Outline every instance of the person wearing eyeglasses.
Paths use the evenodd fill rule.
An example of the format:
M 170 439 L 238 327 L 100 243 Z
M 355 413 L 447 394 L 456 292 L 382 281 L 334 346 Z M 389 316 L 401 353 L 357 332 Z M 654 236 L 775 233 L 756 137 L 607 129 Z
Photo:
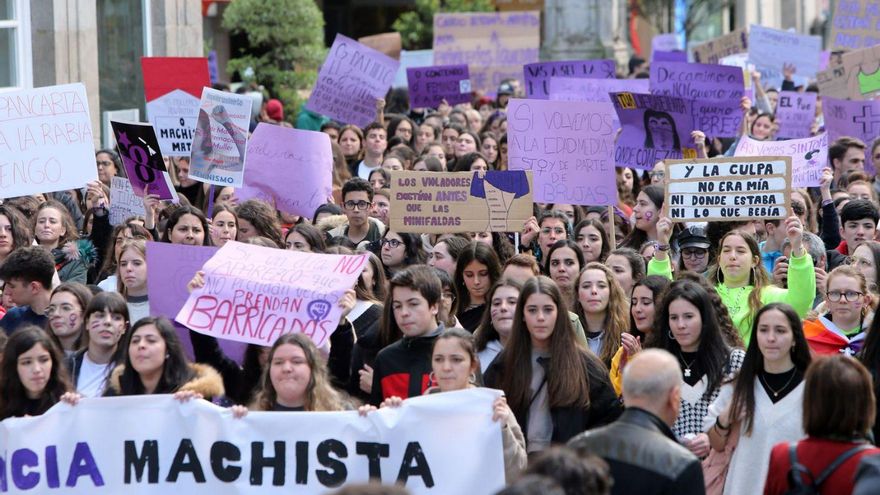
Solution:
M 660 161 L 655 164 L 653 169 L 646 173 L 646 178 L 645 185 L 658 185 L 662 186 L 665 181 L 665 176 L 666 166 L 664 161 Z
M 865 329 L 865 322 L 871 307 L 872 297 L 868 290 L 865 276 L 854 267 L 845 265 L 834 269 L 828 276 L 825 297 L 826 312 L 813 319 L 804 320 L 804 331 L 811 349 L 816 354 L 838 354 L 855 355 L 861 350 L 866 336 Z
M 399 233 L 394 231 L 388 230 L 380 241 L 381 247 L 380 256 L 386 275 L 389 279 L 396 273 L 412 265 L 425 263 L 425 256 L 420 236 L 406 233 Z
M 680 250 L 679 271 L 690 271 L 699 274 L 704 274 L 707 270 L 710 262 L 709 249 L 711 244 L 706 235 L 706 229 L 701 225 L 690 225 L 678 234 L 676 240 Z
M 342 188 L 343 210 L 348 222 L 333 229 L 328 232 L 328 237 L 346 237 L 356 245 L 363 243 L 377 243 L 382 237 L 385 231 L 385 225 L 377 219 L 370 217 L 373 202 L 374 190 L 368 181 L 359 177 L 354 177 L 345 183 Z

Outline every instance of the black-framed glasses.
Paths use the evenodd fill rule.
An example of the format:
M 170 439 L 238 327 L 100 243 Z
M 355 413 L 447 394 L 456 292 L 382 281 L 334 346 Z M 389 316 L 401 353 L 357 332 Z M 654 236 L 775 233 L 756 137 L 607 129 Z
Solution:
M 362 201 L 347 201 L 343 203 L 344 207 L 349 210 L 353 210 L 357 209 L 362 211 L 367 209 L 371 206 L 371 202 L 360 200 Z
M 830 302 L 839 302 L 843 297 L 846 302 L 856 302 L 860 300 L 864 294 L 862 292 L 850 290 L 844 291 L 833 290 L 826 292 L 826 296 Z
M 688 258 L 693 259 L 700 260 L 704 259 L 708 251 L 704 249 L 694 248 L 686 248 L 681 250 L 681 256 L 684 258 Z
M 398 247 L 403 244 L 403 242 L 399 240 L 395 239 L 389 239 L 385 238 L 387 239 L 382 239 L 381 244 L 383 247 L 387 245 L 388 246 L 393 249 L 397 248 Z

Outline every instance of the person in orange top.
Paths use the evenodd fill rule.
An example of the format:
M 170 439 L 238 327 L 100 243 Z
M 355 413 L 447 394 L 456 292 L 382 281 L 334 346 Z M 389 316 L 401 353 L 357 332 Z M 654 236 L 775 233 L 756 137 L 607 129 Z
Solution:
M 834 354 L 841 353 L 849 355 L 856 355 L 863 345 L 866 334 L 864 322 L 871 305 L 871 298 L 864 275 L 852 266 L 839 266 L 828 275 L 824 306 L 827 311 L 823 314 L 823 305 L 818 306 L 818 318 L 804 320 L 804 331 L 812 352 L 816 354 Z

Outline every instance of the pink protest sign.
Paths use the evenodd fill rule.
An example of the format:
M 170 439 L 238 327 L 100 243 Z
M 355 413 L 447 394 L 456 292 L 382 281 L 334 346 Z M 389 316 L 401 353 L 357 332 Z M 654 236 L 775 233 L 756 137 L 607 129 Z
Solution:
M 248 172 L 244 179 L 244 186 L 235 193 L 241 201 L 252 198 L 262 199 L 282 211 L 291 214 L 311 217 L 317 207 L 326 202 L 332 191 L 332 154 L 329 136 L 325 133 L 287 128 L 260 122 L 249 140 L 246 158 Z
M 614 148 L 614 160 L 618 166 L 642 169 L 650 169 L 659 161 L 670 159 L 696 158 L 696 151 L 691 134 L 695 130 L 693 114 L 693 100 L 670 96 L 627 93 L 612 93 L 611 98 L 622 129 Z
M 784 156 L 791 157 L 792 162 L 791 183 L 793 187 L 811 187 L 819 185 L 823 169 L 827 166 L 828 144 L 828 136 L 825 132 L 818 135 L 801 139 L 794 139 L 779 141 L 759 141 L 743 135 L 739 141 L 734 156 L 741 157 Z
M 880 100 L 855 101 L 841 100 L 829 97 L 823 97 L 822 101 L 825 121 L 825 127 L 828 133 L 829 142 L 833 142 L 841 136 L 848 136 L 858 138 L 870 146 L 874 139 L 880 136 Z M 872 171 L 877 167 L 872 162 L 871 152 L 866 152 L 865 170 Z
M 338 304 L 345 291 L 353 287 L 367 260 L 367 255 L 332 255 L 281 250 L 232 241 L 228 241 L 203 267 L 206 284 L 203 288 L 193 291 L 176 317 L 176 321 L 197 332 L 224 339 L 270 346 L 280 336 L 289 333 L 305 333 L 319 346 L 324 345 L 338 325 L 342 310 Z
M 807 92 L 781 91 L 779 94 L 776 113 L 776 123 L 780 126 L 776 137 L 783 138 L 802 138 L 810 136 L 812 130 L 812 126 L 816 119 L 816 112 L 817 92 Z
M 531 99 L 549 99 L 550 85 L 551 79 L 556 77 L 602 79 L 614 79 L 616 75 L 616 67 L 613 60 L 583 60 L 579 61 L 566 61 L 540 62 L 523 65 L 523 70 L 525 81 L 526 96 Z
M 508 142 L 510 170 L 531 170 L 533 174 L 533 192 L 535 201 L 540 202 L 585 205 L 613 205 L 617 203 L 616 177 L 612 153 L 614 145 L 613 109 L 608 103 L 513 99 L 508 104 Z

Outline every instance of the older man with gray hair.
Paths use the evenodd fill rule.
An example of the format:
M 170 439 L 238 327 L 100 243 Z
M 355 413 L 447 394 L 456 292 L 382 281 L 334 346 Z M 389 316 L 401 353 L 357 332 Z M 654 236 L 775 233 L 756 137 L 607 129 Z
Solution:
M 686 448 L 677 442 L 671 429 L 678 415 L 681 397 L 682 373 L 677 359 L 665 350 L 649 349 L 637 354 L 627 365 L 623 373 L 623 394 L 626 410 L 617 421 L 609 425 L 582 433 L 570 441 L 569 445 L 580 453 L 598 455 L 608 462 L 614 481 L 611 494 L 676 494 L 680 495 L 705 494 L 705 488 L 700 461 Z

